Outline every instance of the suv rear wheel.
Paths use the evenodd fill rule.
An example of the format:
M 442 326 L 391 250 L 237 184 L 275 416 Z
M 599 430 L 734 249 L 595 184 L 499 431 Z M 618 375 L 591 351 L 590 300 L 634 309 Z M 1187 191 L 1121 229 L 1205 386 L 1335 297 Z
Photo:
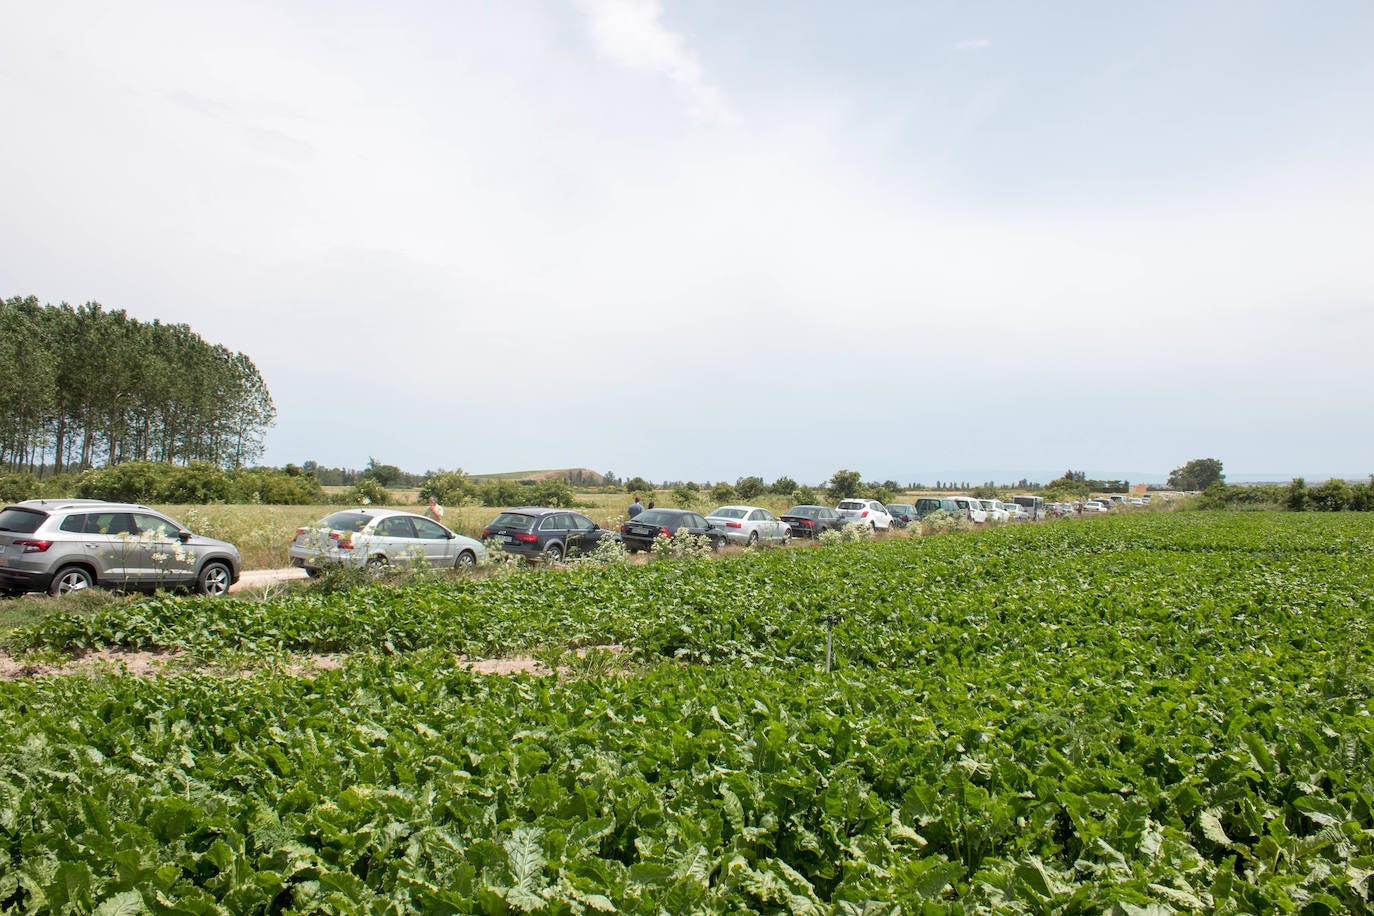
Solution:
M 95 583 L 95 579 L 92 573 L 84 567 L 78 566 L 66 566 L 59 569 L 52 579 L 48 589 L 49 595 L 58 596 L 93 587 Z

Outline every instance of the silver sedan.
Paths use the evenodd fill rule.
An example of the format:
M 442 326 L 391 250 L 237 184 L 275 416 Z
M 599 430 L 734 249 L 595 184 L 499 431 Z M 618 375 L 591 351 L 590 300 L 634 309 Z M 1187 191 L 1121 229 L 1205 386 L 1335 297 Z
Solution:
M 481 542 L 458 534 L 423 516 L 400 511 L 365 507 L 332 513 L 316 525 L 299 528 L 290 549 L 290 559 L 293 566 L 302 567 L 311 575 L 332 564 L 347 566 L 383 566 L 393 563 L 422 562 L 434 568 L 464 568 L 473 566 L 484 558 L 485 552 Z
M 728 542 L 752 546 L 764 541 L 787 545 L 792 537 L 790 527 L 764 508 L 752 506 L 722 506 L 706 518 L 708 523 L 723 530 Z

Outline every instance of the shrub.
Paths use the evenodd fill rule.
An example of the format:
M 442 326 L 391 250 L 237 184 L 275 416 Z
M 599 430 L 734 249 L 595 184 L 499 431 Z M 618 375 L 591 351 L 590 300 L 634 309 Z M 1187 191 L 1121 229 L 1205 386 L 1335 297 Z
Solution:
M 391 502 L 391 494 L 386 490 L 373 478 L 362 478 L 349 494 L 355 504 L 364 505 L 385 505 Z
M 956 531 L 965 531 L 972 530 L 973 524 L 962 514 L 951 513 L 945 510 L 941 510 L 927 515 L 920 524 L 920 531 L 922 535 L 930 535 L 941 534 Z
M 740 477 L 735 486 L 735 492 L 741 500 L 752 500 L 764 493 L 767 488 L 762 478 L 756 476 Z
M 40 492 L 39 481 L 31 474 L 23 473 L 0 474 L 0 502 L 12 503 L 35 497 Z

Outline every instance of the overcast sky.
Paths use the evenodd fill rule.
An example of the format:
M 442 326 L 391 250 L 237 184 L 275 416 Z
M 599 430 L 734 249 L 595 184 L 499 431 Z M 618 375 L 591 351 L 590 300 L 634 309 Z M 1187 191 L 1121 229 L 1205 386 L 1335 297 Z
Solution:
M 731 480 L 747 474 L 820 482 L 841 466 L 875 479 L 1016 478 L 1073 468 L 1104 476 L 1163 474 L 1194 457 L 1221 458 L 1230 477 L 1374 472 L 1374 5 L 1364 0 L 1116 3 L 559 0 L 484 2 L 42 2 L 5 2 L 0 23 L 0 295 L 101 304 L 146 321 L 178 322 L 256 361 L 280 411 L 264 460 L 362 467 L 370 456 L 413 471 L 453 467 L 479 472 L 582 466 L 657 479 Z

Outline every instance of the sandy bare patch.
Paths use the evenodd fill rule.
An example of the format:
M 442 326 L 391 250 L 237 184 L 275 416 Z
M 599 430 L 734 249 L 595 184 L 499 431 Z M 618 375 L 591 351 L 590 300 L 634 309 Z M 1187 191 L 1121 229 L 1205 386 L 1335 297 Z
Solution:
M 60 663 L 12 657 L 8 652 L 0 651 L 0 680 L 16 680 L 50 676 L 91 676 L 111 674 L 141 677 L 152 677 L 195 670 L 247 677 L 267 668 L 282 670 L 297 676 L 310 677 L 316 672 L 342 669 L 350 656 L 344 654 L 294 655 L 283 665 L 275 658 L 260 665 L 242 664 L 227 666 L 206 662 L 175 651 L 145 652 L 102 649 Z M 530 656 L 512 656 L 495 659 L 455 659 L 459 664 L 478 674 L 510 675 L 526 673 L 544 676 L 554 673 L 545 664 Z M 577 657 L 585 658 L 589 651 L 601 651 L 617 655 L 625 651 L 623 646 L 611 645 L 576 650 Z

